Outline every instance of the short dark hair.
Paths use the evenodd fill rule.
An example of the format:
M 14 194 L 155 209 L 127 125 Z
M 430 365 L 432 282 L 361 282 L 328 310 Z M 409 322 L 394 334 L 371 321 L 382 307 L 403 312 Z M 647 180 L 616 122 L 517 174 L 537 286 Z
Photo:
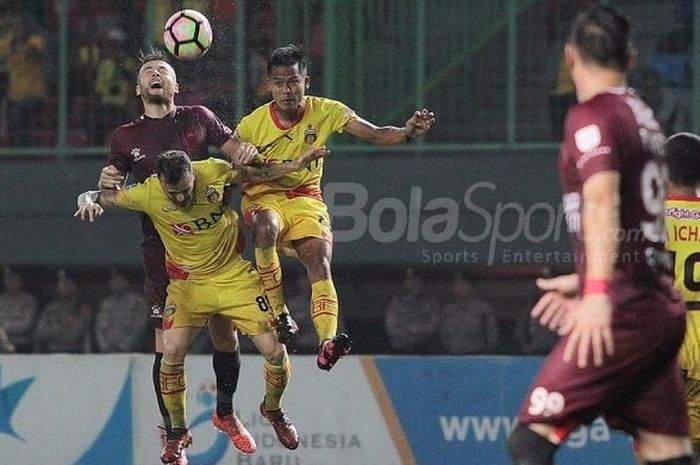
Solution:
M 688 187 L 692 187 L 697 186 L 700 182 L 700 138 L 698 135 L 686 132 L 682 132 L 673 135 L 668 138 L 666 145 L 666 158 L 669 178 L 671 182 L 679 186 Z
M 156 175 L 168 184 L 177 184 L 182 180 L 186 173 L 189 173 L 193 170 L 189 156 L 184 151 L 178 150 L 168 150 L 158 155 L 156 166 Z
M 307 60 L 302 50 L 294 44 L 288 44 L 290 45 L 276 48 L 271 54 L 267 64 L 267 73 L 271 74 L 273 66 L 293 66 L 298 63 L 299 70 L 301 73 L 305 73 L 307 68 Z
M 597 5 L 579 14 L 573 22 L 569 42 L 575 46 L 585 61 L 592 61 L 604 67 L 623 71 L 627 69 L 632 52 L 632 46 L 630 38 L 631 28 L 629 21 L 621 14 L 612 8 L 602 5 Z
M 152 48 L 152 49 L 145 51 L 147 52 L 141 51 L 139 53 L 139 62 L 142 66 L 147 63 L 153 61 L 163 61 L 170 64 L 168 54 L 164 50 Z

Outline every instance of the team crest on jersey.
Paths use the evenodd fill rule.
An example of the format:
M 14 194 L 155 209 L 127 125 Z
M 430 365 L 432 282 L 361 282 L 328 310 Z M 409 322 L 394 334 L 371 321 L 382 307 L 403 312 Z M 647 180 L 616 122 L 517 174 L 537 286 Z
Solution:
M 178 224 L 171 224 L 170 226 L 175 235 L 179 236 L 190 235 L 194 233 L 193 229 L 189 224 L 185 223 L 182 223 Z
M 136 147 L 132 149 L 130 153 L 133 158 L 133 162 L 138 162 L 146 157 L 145 155 L 141 153 L 140 148 Z
M 207 186 L 205 191 L 205 195 L 210 204 L 215 204 L 219 202 L 220 198 L 219 194 L 214 186 Z
M 316 142 L 316 141 L 318 137 L 318 130 L 310 125 L 309 125 L 305 131 L 304 134 L 304 140 L 306 144 L 311 145 Z

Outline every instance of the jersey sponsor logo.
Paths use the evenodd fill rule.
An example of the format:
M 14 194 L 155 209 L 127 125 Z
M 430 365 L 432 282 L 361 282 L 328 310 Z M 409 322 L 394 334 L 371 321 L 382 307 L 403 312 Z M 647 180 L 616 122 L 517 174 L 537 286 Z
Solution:
M 220 207 L 218 211 L 211 212 L 208 217 L 202 217 L 194 219 L 191 224 L 187 222 L 183 223 L 170 224 L 171 229 L 175 235 L 180 236 L 190 235 L 194 234 L 195 230 L 200 231 L 210 229 L 216 225 L 224 215 L 223 207 Z
M 601 147 L 597 147 L 591 151 L 584 153 L 576 163 L 576 167 L 580 170 L 589 160 L 598 156 L 611 154 L 612 150 L 609 146 L 603 146 Z
M 189 224 L 185 223 L 181 223 L 179 224 L 171 224 L 170 226 L 175 235 L 180 236 L 193 234 L 193 229 Z
M 130 153 L 133 158 L 133 162 L 138 162 L 146 157 L 146 155 L 141 153 L 140 148 L 136 147 L 132 149 Z
M 311 145 L 316 142 L 316 141 L 318 137 L 318 130 L 310 125 L 309 125 L 305 131 L 304 134 L 304 140 L 306 144 Z
M 666 216 L 671 217 L 677 219 L 689 219 L 696 220 L 700 219 L 700 210 L 692 209 L 677 207 L 666 207 Z
M 576 148 L 583 153 L 589 152 L 597 148 L 601 142 L 601 135 L 599 127 L 595 123 L 576 130 L 575 137 Z

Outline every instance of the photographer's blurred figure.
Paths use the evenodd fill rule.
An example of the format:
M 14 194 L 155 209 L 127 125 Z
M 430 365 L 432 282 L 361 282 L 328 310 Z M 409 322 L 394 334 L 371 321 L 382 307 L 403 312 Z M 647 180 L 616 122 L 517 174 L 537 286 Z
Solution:
M 128 277 L 115 269 L 109 280 L 109 293 L 102 301 L 96 313 L 93 331 L 93 339 L 95 346 L 95 352 L 103 353 L 118 352 L 140 352 L 145 350 L 147 337 L 150 333 L 149 317 L 147 312 L 148 306 L 143 295 L 134 291 Z
M 92 319 L 91 308 L 81 297 L 77 283 L 63 270 L 59 270 L 55 291 L 57 296 L 45 306 L 38 320 L 34 335 L 34 345 L 36 353 L 82 353 L 89 352 L 90 346 L 89 332 Z
M 404 353 L 434 353 L 436 346 L 436 336 L 440 321 L 439 306 L 437 300 L 428 294 L 423 279 L 415 273 L 410 267 L 406 272 L 400 293 L 392 299 L 385 313 L 385 329 L 392 348 L 395 352 Z
M 31 352 L 33 331 L 38 309 L 36 300 L 34 296 L 22 290 L 23 282 L 22 277 L 7 266 L 3 271 L 3 280 L 4 290 L 0 295 L 0 344 L 5 352 Z
M 498 343 L 498 328 L 494 313 L 490 305 L 475 294 L 474 289 L 470 282 L 465 278 L 461 272 L 456 272 L 452 286 L 453 294 L 452 301 L 442 308 L 439 332 L 440 342 L 448 354 L 481 354 L 492 353 L 496 350 Z

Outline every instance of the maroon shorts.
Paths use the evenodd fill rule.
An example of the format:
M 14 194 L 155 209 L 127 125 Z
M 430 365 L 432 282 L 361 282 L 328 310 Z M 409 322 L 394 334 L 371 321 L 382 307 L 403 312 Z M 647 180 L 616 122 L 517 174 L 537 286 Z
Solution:
M 169 281 L 165 266 L 165 252 L 162 244 L 143 244 L 142 251 L 145 280 L 144 285 L 144 291 L 150 310 L 150 320 L 153 327 L 158 328 L 162 328 L 163 310 L 167 295 L 167 289 Z
M 577 367 L 575 357 L 573 362 L 563 363 L 562 358 L 568 336 L 561 338 L 545 361 L 530 389 L 518 417 L 519 424 L 544 423 L 559 427 L 557 433 L 562 440 L 577 426 L 592 422 L 598 415 L 603 415 L 610 426 L 634 434 L 639 429 L 660 434 L 683 436 L 688 435 L 688 420 L 682 381 L 676 360 L 677 353 L 683 340 L 685 328 L 685 314 L 654 318 L 615 320 L 613 326 L 615 353 L 612 357 L 606 357 L 602 367 L 589 366 L 583 369 Z

